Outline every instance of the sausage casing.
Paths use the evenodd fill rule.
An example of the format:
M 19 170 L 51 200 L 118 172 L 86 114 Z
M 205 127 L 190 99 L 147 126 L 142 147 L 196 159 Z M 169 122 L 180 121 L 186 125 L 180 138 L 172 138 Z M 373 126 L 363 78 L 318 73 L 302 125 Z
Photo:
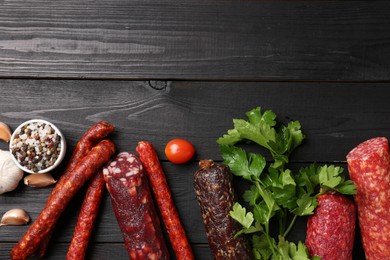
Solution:
M 390 157 L 388 141 L 385 137 L 378 137 L 366 141 L 360 144 L 347 154 L 347 160 L 349 173 L 351 180 L 357 185 L 357 192 L 354 197 L 357 206 L 359 223 L 365 255 L 368 260 L 385 259 L 390 259 Z
M 53 190 L 44 208 L 40 214 L 30 227 L 23 237 L 11 251 L 11 259 L 26 259 L 33 254 L 50 235 L 62 213 L 81 187 L 108 161 L 115 151 L 115 146 L 110 140 L 103 140 L 93 148 L 69 173 L 67 178 L 60 178 Z
M 249 242 L 245 236 L 241 235 L 235 238 L 234 237 L 241 228 L 238 222 L 231 218 L 229 213 L 237 199 L 237 196 L 232 183 L 232 175 L 228 167 L 222 165 L 218 165 L 209 160 L 200 161 L 201 168 L 195 173 L 194 180 L 194 187 L 200 207 L 209 245 L 213 253 L 215 259 L 238 259 L 236 260 L 252 259 L 252 255 Z
M 320 256 L 322 260 L 352 260 L 353 247 L 354 241 L 356 221 L 356 209 L 352 200 L 341 194 L 329 192 L 318 196 L 318 205 L 315 210 L 314 215 L 309 216 L 307 224 L 306 239 L 306 245 L 311 256 Z
M 153 201 L 150 190 L 148 181 L 141 163 L 133 153 L 122 152 L 111 162 L 103 168 L 103 173 L 107 188 L 109 192 L 114 212 L 123 236 L 126 248 L 131 259 L 169 259 L 169 254 L 163 236 L 158 216 Z
M 167 232 L 177 259 L 178 260 L 190 260 L 194 259 L 192 249 L 186 235 L 184 228 L 181 223 L 178 213 L 174 204 L 168 184 L 157 154 L 151 143 L 144 141 L 138 143 L 136 150 L 144 167 L 158 206 Z

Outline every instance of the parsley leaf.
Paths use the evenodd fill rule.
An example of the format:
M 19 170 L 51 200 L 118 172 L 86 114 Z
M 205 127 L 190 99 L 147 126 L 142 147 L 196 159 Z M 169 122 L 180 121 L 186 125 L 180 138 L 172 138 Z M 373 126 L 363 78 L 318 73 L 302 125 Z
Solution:
M 304 138 L 304 136 L 301 131 L 301 124 L 297 121 L 290 122 L 287 126 L 283 126 L 278 130 L 276 130 L 276 115 L 270 109 L 262 113 L 260 107 L 256 108 L 247 112 L 248 121 L 241 119 L 233 119 L 234 129 L 228 130 L 228 133 L 217 139 L 217 143 L 221 145 L 233 145 L 243 140 L 248 140 L 256 143 L 269 150 L 275 161 L 273 165 L 274 168 L 279 168 L 283 167 L 285 163 L 288 163 L 288 156 L 296 147 L 300 145 Z
M 300 216 L 311 215 L 315 212 L 314 211 L 315 208 L 318 204 L 316 197 L 312 197 L 308 194 L 303 194 L 303 196 L 297 199 L 296 204 L 297 202 L 297 208 L 291 211 L 296 215 Z
M 248 229 L 252 224 L 253 220 L 254 222 L 253 214 L 250 212 L 247 213 L 245 208 L 241 206 L 237 201 L 233 206 L 233 208 L 230 212 L 230 216 L 241 224 L 244 228 Z
M 251 153 L 248 157 L 247 154 L 243 149 L 230 145 L 220 145 L 220 150 L 225 163 L 236 176 L 240 176 L 246 179 L 251 181 L 259 179 L 262 172 L 266 165 L 266 159 L 260 155 Z

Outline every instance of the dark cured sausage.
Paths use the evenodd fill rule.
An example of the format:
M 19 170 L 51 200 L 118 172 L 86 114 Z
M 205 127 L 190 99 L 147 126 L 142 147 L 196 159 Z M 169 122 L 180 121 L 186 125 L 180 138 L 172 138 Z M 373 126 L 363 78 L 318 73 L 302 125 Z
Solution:
M 190 244 L 180 220 L 179 215 L 174 204 L 170 190 L 167 181 L 156 152 L 151 143 L 144 141 L 138 143 L 136 150 L 143 165 L 144 166 L 158 206 L 170 240 L 177 259 L 180 260 L 190 260 L 194 258 Z
M 79 214 L 78 219 L 68 251 L 66 258 L 68 260 L 80 260 L 84 259 L 87 249 L 89 240 L 92 234 L 93 229 L 99 210 L 104 190 L 105 182 L 101 171 L 91 178 L 90 184 L 88 188 L 82 205 Z
M 232 183 L 232 175 L 227 167 L 223 165 L 218 165 L 210 160 L 204 160 L 199 162 L 200 168 L 195 174 L 194 181 L 195 190 L 201 210 L 209 245 L 213 253 L 215 259 L 226 259 L 237 260 L 252 259 L 252 255 L 249 243 L 246 237 L 241 235 L 235 238 L 235 234 L 241 229 L 238 223 L 230 217 L 229 213 L 237 199 Z
M 352 260 L 353 246 L 355 233 L 356 219 L 356 209 L 353 201 L 343 195 L 336 193 L 325 193 L 317 197 L 318 204 L 313 215 L 308 218 L 306 237 L 306 245 L 311 256 L 320 256 L 322 260 Z
M 131 259 L 151 259 L 155 260 L 160 259 L 169 259 L 169 254 L 165 244 L 158 216 L 153 201 L 150 190 L 148 181 L 141 163 L 135 155 L 127 152 L 122 152 L 111 162 L 103 168 L 103 173 L 111 199 L 113 209 L 124 239 L 125 245 Z
M 388 140 L 383 137 L 368 140 L 360 144 L 347 155 L 347 160 L 350 177 L 357 187 L 357 192 L 354 196 L 358 211 L 358 216 L 364 250 L 367 260 L 386 259 L 390 259 L 390 158 Z
M 114 126 L 107 122 L 101 121 L 91 126 L 83 135 L 78 142 L 74 150 L 70 159 L 64 172 L 61 176 L 61 178 L 66 178 L 68 174 L 77 164 L 81 159 L 85 157 L 88 152 L 97 144 L 115 130 Z M 39 258 L 43 258 L 46 253 L 52 234 L 49 234 L 42 243 L 42 245 L 36 250 L 35 255 Z
M 110 140 L 103 140 L 90 151 L 74 168 L 71 172 L 69 172 L 68 178 L 60 178 L 49 197 L 45 207 L 35 221 L 30 227 L 27 232 L 14 248 L 11 250 L 11 259 L 26 259 L 31 256 L 52 231 L 56 223 L 68 204 L 77 192 L 93 175 L 97 173 L 101 166 L 108 161 L 115 151 L 115 146 Z

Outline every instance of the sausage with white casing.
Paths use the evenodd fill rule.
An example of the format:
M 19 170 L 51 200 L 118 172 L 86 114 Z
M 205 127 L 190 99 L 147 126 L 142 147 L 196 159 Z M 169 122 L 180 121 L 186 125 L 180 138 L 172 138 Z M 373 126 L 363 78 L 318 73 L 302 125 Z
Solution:
M 203 160 L 199 162 L 200 168 L 195 174 L 194 179 L 194 187 L 201 210 L 203 220 L 205 227 L 209 245 L 213 253 L 215 259 L 235 259 L 239 260 L 252 259 L 252 255 L 249 242 L 246 237 L 242 235 L 234 237 L 241 228 L 238 222 L 231 218 L 229 213 L 237 199 L 237 196 L 232 183 L 232 175 L 228 167 L 216 164 L 210 160 Z

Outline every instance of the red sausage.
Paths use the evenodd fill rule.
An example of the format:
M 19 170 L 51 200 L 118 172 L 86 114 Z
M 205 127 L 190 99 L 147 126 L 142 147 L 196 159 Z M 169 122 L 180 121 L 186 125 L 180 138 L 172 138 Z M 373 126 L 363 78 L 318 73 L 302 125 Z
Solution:
M 347 154 L 347 160 L 350 177 L 357 187 L 357 192 L 354 196 L 358 212 L 358 216 L 364 250 L 367 260 L 386 259 L 390 259 L 390 158 L 388 140 L 383 137 L 368 140 L 360 144 Z
M 158 216 L 152 198 L 147 178 L 144 171 L 141 163 L 135 155 L 127 152 L 122 152 L 111 162 L 103 168 L 104 178 L 107 184 L 107 188 L 110 194 L 112 204 L 115 215 L 123 236 L 126 248 L 128 252 L 130 259 L 136 260 L 151 259 L 169 259 L 169 254 L 163 236 Z
M 177 259 L 182 260 L 194 259 L 193 253 L 176 209 L 171 194 L 167 181 L 156 152 L 151 143 L 144 141 L 138 143 L 136 150 L 143 165 L 144 166 L 159 208 L 170 240 Z
M 37 218 L 32 224 L 25 235 L 11 251 L 11 259 L 26 259 L 34 253 L 34 252 L 51 233 L 56 223 L 68 204 L 78 191 L 93 175 L 97 173 L 101 166 L 108 161 L 115 151 L 115 146 L 110 140 L 103 140 L 90 151 L 68 174 L 68 178 L 60 178 L 49 197 L 45 207 Z
M 68 251 L 66 258 L 68 260 L 74 259 L 75 260 L 81 260 L 85 258 L 86 251 L 88 246 L 88 243 L 92 233 L 96 218 L 98 214 L 101 202 L 104 189 L 105 183 L 101 170 L 99 173 L 92 177 L 83 202 L 78 218 L 78 219 Z
M 66 175 L 66 172 L 73 169 L 81 159 L 85 157 L 88 152 L 97 144 L 111 133 L 114 132 L 114 126 L 106 122 L 102 121 L 96 123 L 87 130 L 83 135 L 77 144 L 70 159 L 64 174 L 62 175 Z
M 353 201 L 342 195 L 337 193 L 326 193 L 321 195 L 317 199 L 319 204 L 315 210 L 314 214 L 308 218 L 306 236 L 306 245 L 311 256 L 320 256 L 322 260 L 352 260 L 353 246 L 355 233 L 356 219 L 356 209 Z
M 68 174 L 77 164 L 81 159 L 85 157 L 88 152 L 98 143 L 111 133 L 114 131 L 114 126 L 104 121 L 100 121 L 91 126 L 83 135 L 78 142 L 74 150 L 70 159 L 64 172 L 61 176 L 61 178 L 65 178 Z M 46 253 L 52 234 L 49 234 L 45 239 L 40 247 L 36 250 L 35 255 L 39 258 L 43 258 Z

